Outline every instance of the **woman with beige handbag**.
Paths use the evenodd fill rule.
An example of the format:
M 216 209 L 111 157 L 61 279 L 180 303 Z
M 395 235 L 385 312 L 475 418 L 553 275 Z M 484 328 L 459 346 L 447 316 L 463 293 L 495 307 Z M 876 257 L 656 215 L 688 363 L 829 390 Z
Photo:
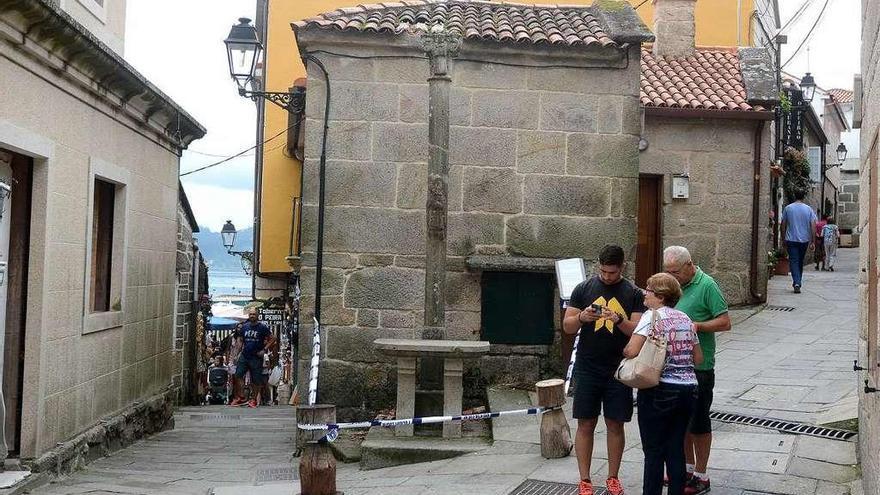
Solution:
M 694 368 L 703 358 L 693 323 L 683 312 L 673 309 L 681 296 L 681 289 L 677 280 L 669 274 L 659 272 L 648 279 L 645 294 L 645 305 L 650 309 L 642 317 L 623 353 L 625 358 L 618 373 L 632 367 L 638 381 L 638 421 L 644 454 L 643 495 L 662 495 L 664 464 L 669 477 L 668 495 L 684 495 L 685 475 L 684 437 L 694 403 L 697 383 Z M 650 386 L 654 377 L 655 363 L 661 355 L 663 364 L 656 386 Z

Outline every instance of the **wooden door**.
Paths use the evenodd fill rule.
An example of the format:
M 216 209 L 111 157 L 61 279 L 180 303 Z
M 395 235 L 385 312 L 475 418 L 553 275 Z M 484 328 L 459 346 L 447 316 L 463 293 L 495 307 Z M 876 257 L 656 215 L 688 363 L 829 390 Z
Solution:
M 650 175 L 640 175 L 639 180 L 638 231 L 635 283 L 640 287 L 644 287 L 647 279 L 660 270 L 662 265 L 661 252 L 662 239 L 661 230 L 662 186 L 662 176 Z
M 5 317 L 0 323 L 4 328 L 3 357 L 3 395 L 6 408 L 5 427 L 6 442 L 11 455 L 16 455 L 20 449 L 24 359 L 24 349 L 27 307 L 27 290 L 31 209 L 32 177 L 32 161 L 29 157 L 12 153 L 11 168 L 11 178 L 0 173 L 0 180 L 11 185 L 10 196 L 4 200 L 2 218 L 3 229 L 8 228 L 9 236 L 2 240 L 0 263 L 6 262 L 3 284 Z

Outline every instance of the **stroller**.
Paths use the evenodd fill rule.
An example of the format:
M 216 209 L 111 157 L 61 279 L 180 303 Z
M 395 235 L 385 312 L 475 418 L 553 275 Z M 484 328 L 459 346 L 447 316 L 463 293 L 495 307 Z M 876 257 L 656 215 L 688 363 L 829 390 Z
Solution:
M 229 371 L 222 363 L 213 365 L 208 369 L 208 392 L 205 399 L 207 403 L 213 405 L 229 403 Z

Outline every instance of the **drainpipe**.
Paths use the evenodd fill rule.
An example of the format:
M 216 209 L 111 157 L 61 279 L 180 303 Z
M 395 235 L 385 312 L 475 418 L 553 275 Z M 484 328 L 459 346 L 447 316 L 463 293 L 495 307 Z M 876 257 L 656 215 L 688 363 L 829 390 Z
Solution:
M 762 138 L 765 121 L 759 121 L 756 128 L 754 140 L 753 163 L 753 187 L 752 210 L 751 249 L 750 272 L 750 296 L 753 302 L 762 302 L 765 300 L 764 295 L 758 292 L 757 286 L 759 255 L 759 235 L 760 213 L 761 175 L 762 149 Z
M 324 75 L 325 81 L 325 100 L 322 137 L 321 152 L 319 164 L 319 177 L 318 206 L 316 260 L 314 318 L 320 322 L 321 317 L 323 251 L 323 240 L 325 205 L 326 152 L 329 124 L 330 103 L 331 90 L 328 72 L 322 62 L 312 54 L 307 54 L 302 58 L 309 62 L 314 62 Z

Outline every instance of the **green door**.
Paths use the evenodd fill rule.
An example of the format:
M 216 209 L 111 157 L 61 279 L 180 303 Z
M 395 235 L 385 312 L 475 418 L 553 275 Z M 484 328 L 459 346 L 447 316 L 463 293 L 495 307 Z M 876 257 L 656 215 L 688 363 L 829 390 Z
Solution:
M 548 345 L 552 343 L 554 334 L 553 312 L 555 279 L 552 274 L 515 272 L 484 272 L 482 280 L 482 339 L 495 344 Z

